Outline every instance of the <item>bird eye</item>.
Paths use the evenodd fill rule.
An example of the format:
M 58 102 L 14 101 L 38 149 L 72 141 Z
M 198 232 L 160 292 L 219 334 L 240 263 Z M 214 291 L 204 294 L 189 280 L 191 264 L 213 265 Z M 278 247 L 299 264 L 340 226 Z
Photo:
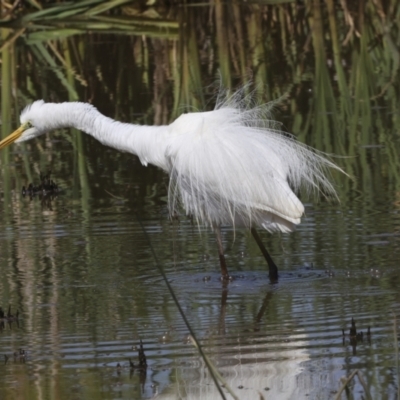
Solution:
M 26 126 L 28 129 L 33 127 L 32 123 L 28 121 L 26 124 Z

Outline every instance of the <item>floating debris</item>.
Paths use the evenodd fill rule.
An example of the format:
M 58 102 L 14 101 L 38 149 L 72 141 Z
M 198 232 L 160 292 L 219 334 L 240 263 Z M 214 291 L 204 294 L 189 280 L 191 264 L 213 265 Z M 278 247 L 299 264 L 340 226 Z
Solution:
M 28 353 L 28 352 L 21 348 L 19 350 L 14 352 L 13 354 L 14 358 L 14 362 L 18 362 L 17 361 L 25 363 Z
M 25 350 L 21 348 L 19 350 L 19 357 L 20 361 L 24 361 L 26 357 L 27 354 Z
M 353 317 L 351 320 L 351 326 L 349 332 L 349 340 L 350 344 L 353 348 L 353 353 L 355 356 L 356 352 L 356 348 L 359 342 L 363 342 L 364 336 L 364 332 L 362 331 L 357 332 L 356 322 Z M 371 333 L 370 326 L 368 326 L 366 334 L 366 336 L 369 343 L 371 340 Z M 343 343 L 344 346 L 346 343 L 346 338 L 345 329 L 342 329 Z
M 170 341 L 171 340 L 170 333 L 171 332 L 167 331 L 165 332 L 164 332 L 162 336 L 159 338 L 159 342 L 164 343 L 166 343 Z
M 24 185 L 22 188 L 22 196 L 28 196 L 31 198 L 36 195 L 44 196 L 55 195 L 59 193 L 59 188 L 57 184 L 51 179 L 51 171 L 46 175 L 40 172 L 40 184 L 35 186 L 33 183 L 30 183 L 27 188 Z

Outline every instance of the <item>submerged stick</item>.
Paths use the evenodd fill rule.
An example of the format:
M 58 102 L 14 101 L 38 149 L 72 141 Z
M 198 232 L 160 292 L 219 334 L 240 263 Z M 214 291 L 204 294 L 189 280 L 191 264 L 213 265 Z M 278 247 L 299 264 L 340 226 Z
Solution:
M 371 400 L 372 398 L 369 391 L 365 381 L 364 380 L 359 370 L 357 368 L 356 370 L 352 372 L 348 378 L 344 381 L 342 386 L 338 392 L 335 398 L 335 400 L 340 400 L 342 392 L 344 391 L 347 386 L 356 375 L 357 375 L 358 378 L 360 382 L 363 387 L 367 399 Z
M 357 371 L 357 375 L 360 382 L 364 389 L 367 399 L 372 399 L 372 398 L 369 391 L 365 381 L 364 380 L 360 372 L 361 371 Z
M 156 267 L 159 271 L 176 306 L 186 326 L 189 331 L 191 336 L 191 340 L 196 343 L 196 347 L 200 355 L 203 359 L 210 372 L 211 376 L 222 399 L 226 400 L 225 394 L 219 384 L 218 378 L 214 372 L 215 370 L 209 361 L 204 352 L 184 312 L 172 287 L 168 279 L 162 266 L 159 262 L 151 241 L 148 234 L 145 229 L 144 225 L 138 214 L 135 215 L 140 225 L 143 232 L 145 238 L 148 243 Z
M 344 382 L 342 386 L 339 390 L 335 398 L 335 400 L 340 400 L 341 395 L 344 390 L 357 373 L 358 371 L 359 370 L 354 370 L 350 375 Z
M 227 390 L 235 400 L 240 400 L 235 394 L 233 391 L 219 372 L 215 367 L 206 354 L 204 354 L 204 358 L 207 362 L 212 371 L 222 384 Z M 199 352 L 198 342 L 196 342 L 192 336 L 190 336 L 190 340 L 191 342 L 196 348 Z

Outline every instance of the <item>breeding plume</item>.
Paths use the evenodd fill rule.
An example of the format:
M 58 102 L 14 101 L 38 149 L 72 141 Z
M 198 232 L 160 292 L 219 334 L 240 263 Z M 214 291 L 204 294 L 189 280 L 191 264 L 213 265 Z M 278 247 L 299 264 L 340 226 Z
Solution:
M 260 240 L 256 228 L 264 229 L 270 232 L 292 232 L 300 221 L 304 211 L 303 205 L 295 194 L 302 186 L 335 195 L 335 191 L 327 178 L 327 169 L 340 169 L 321 154 L 298 142 L 293 137 L 277 130 L 268 118 L 268 106 L 251 106 L 245 96 L 238 92 L 225 101 L 219 101 L 214 111 L 183 114 L 168 126 L 144 126 L 119 122 L 102 115 L 93 105 L 77 102 L 47 103 L 42 100 L 36 101 L 23 110 L 20 117 L 21 125 L 17 130 L 0 142 L 0 149 L 14 142 L 22 142 L 54 130 L 71 127 L 85 132 L 110 147 L 137 155 L 143 165 L 154 164 L 170 174 L 169 205 L 171 213 L 180 206 L 199 223 L 211 226 L 216 231 L 222 277 L 229 279 L 221 238 L 220 226 L 227 224 L 250 229 L 268 263 L 270 280 L 276 281 L 278 276 L 277 267 Z

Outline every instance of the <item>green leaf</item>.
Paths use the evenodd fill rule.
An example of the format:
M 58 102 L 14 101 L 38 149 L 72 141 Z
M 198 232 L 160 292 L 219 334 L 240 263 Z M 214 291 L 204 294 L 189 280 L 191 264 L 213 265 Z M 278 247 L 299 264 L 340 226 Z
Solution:
M 69 93 L 70 94 L 70 98 L 73 99 L 78 100 L 78 95 L 74 87 L 70 85 L 66 77 L 61 70 L 61 69 L 56 63 L 50 54 L 42 43 L 37 43 L 34 45 L 45 62 L 49 65 L 60 80 Z
M 132 1 L 130 0 L 113 0 L 106 2 L 90 9 L 84 14 L 89 15 L 91 16 L 99 14 L 109 10 L 110 9 L 117 7 L 124 4 L 129 3 Z
M 63 39 L 64 38 L 79 34 L 84 34 L 86 30 L 74 29 L 53 29 L 49 30 L 43 30 L 31 33 L 29 35 L 26 40 L 27 44 L 31 44 L 35 42 L 41 42 L 51 40 Z

